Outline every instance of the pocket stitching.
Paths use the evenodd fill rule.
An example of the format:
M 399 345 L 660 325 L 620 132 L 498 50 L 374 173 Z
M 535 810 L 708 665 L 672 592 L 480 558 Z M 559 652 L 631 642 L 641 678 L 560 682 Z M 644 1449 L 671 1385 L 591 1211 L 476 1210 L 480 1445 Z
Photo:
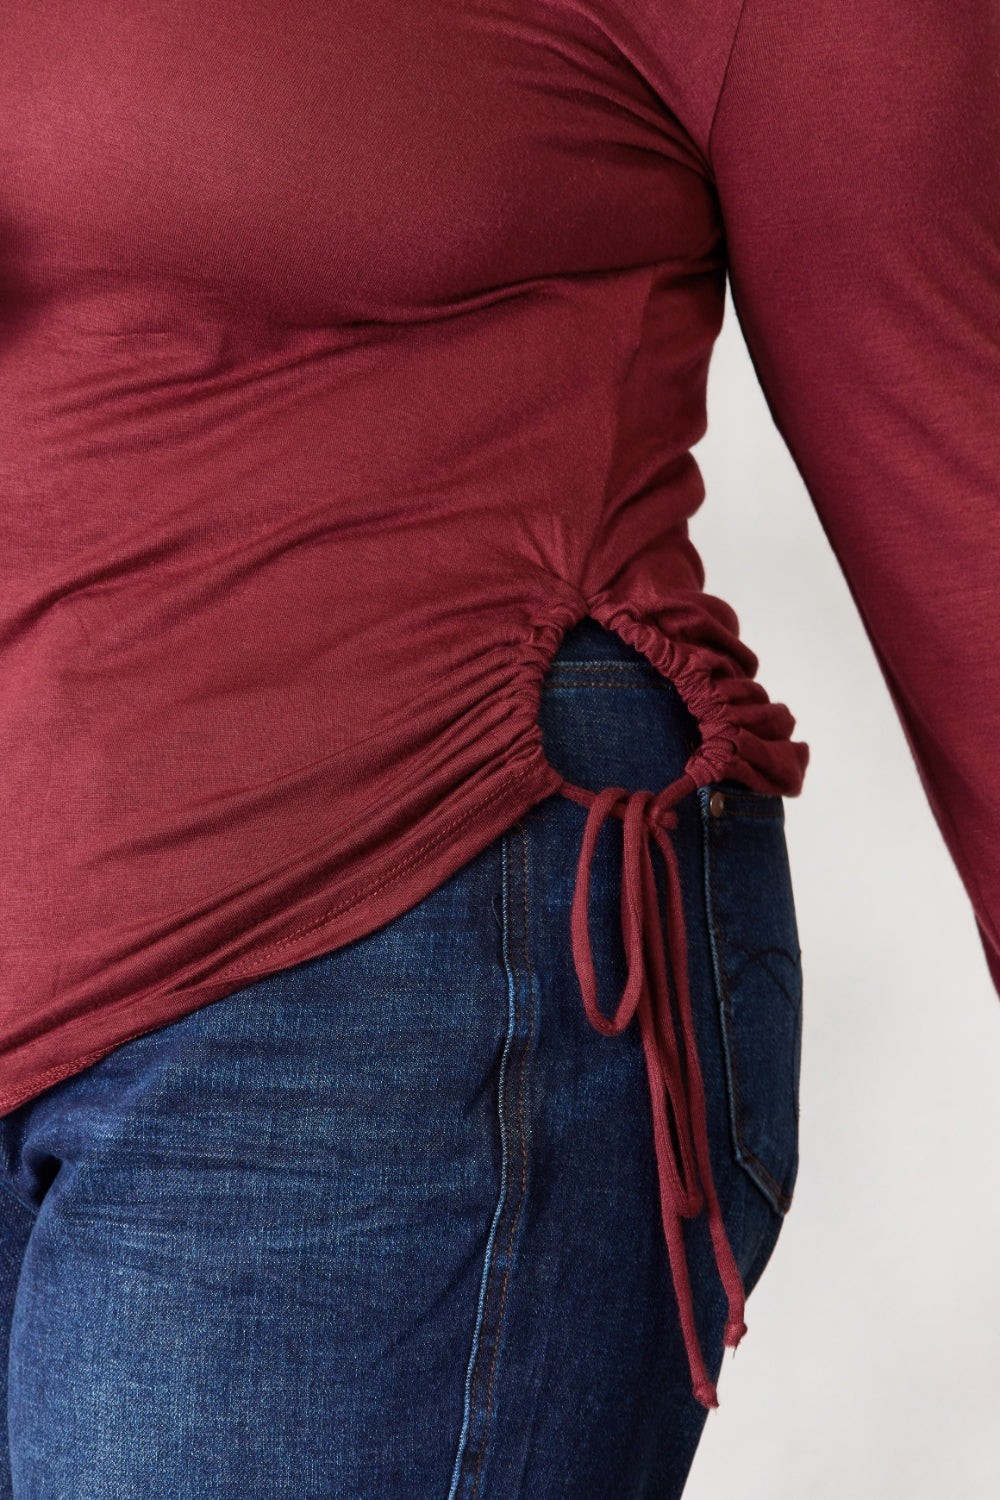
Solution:
M 732 1053 L 731 1036 L 735 1029 L 728 975 L 722 954 L 723 943 L 730 948 L 737 946 L 726 940 L 719 928 L 716 915 L 718 903 L 715 893 L 715 863 L 712 857 L 712 823 L 708 820 L 721 821 L 708 812 L 709 789 L 702 788 L 700 797 L 704 838 L 705 880 L 709 937 L 713 971 L 721 1015 L 721 1033 L 725 1066 L 730 1126 L 736 1160 L 781 1215 L 786 1214 L 792 1203 L 795 1191 L 786 1192 L 745 1141 L 742 1127 L 743 1111 L 738 1074 Z M 746 817 L 770 820 L 778 820 L 783 810 L 779 799 L 779 808 L 774 812 L 725 810 L 723 816 Z M 800 960 L 783 947 L 771 946 L 760 953 L 780 953 L 794 964 Z M 789 1003 L 793 1003 L 782 981 L 778 981 L 768 967 L 769 975 L 782 991 Z M 740 949 L 751 962 L 758 956 Z M 794 1110 L 798 1118 L 797 1100 Z
M 786 1213 L 791 1205 L 793 1193 L 786 1193 L 769 1170 L 748 1146 L 743 1135 L 742 1123 L 743 1111 L 740 1096 L 739 1077 L 731 1056 L 730 1029 L 735 1029 L 735 1020 L 732 1014 L 731 1000 L 725 968 L 721 963 L 715 964 L 717 935 L 713 913 L 710 917 L 713 959 L 720 999 L 728 1025 L 723 1023 L 722 1034 L 728 1088 L 732 1107 L 730 1121 L 735 1139 L 737 1159 L 755 1178 L 758 1173 L 765 1180 L 759 1184 L 781 1213 Z M 779 951 L 790 957 L 785 949 L 772 949 L 767 951 Z

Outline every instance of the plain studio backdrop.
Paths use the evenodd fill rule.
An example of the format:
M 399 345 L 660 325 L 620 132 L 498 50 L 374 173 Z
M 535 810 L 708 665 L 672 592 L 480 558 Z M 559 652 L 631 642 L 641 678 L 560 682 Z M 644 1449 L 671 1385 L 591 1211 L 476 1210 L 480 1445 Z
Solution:
M 786 823 L 803 958 L 804 1018 L 798 1186 L 775 1253 L 747 1307 L 748 1337 L 724 1359 L 719 1410 L 711 1413 L 684 1500 L 983 1500 L 1000 1495 L 1000 1002 L 990 982 L 969 903 L 930 811 L 872 650 L 798 473 L 772 422 L 729 302 L 709 381 L 709 434 L 696 450 L 708 496 L 690 531 L 706 566 L 706 588 L 732 603 L 770 698 L 787 703 L 813 753 L 801 797 L 786 800 Z

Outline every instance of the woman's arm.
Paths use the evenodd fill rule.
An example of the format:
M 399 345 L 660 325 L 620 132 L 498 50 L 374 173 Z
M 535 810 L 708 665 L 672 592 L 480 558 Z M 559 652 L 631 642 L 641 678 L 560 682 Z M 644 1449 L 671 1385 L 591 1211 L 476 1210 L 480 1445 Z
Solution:
M 734 303 L 771 412 L 805 480 L 874 646 L 938 822 L 974 906 L 995 983 L 1000 990 L 1000 7 L 987 0 L 745 0 L 710 137 L 710 156 L 724 215 Z

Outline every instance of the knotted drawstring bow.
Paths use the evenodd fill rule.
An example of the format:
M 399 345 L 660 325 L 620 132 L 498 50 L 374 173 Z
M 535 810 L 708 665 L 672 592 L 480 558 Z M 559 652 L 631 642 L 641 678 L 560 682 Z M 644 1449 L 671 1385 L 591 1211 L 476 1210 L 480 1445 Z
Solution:
M 746 1331 L 744 1289 L 722 1219 L 711 1170 L 703 1080 L 696 1047 L 688 978 L 688 958 L 679 867 L 670 832 L 679 823 L 674 804 L 699 785 L 687 772 L 660 793 L 609 786 L 597 793 L 563 781 L 561 793 L 590 808 L 583 834 L 571 912 L 572 947 L 586 1015 L 596 1030 L 607 1037 L 622 1033 L 637 1012 L 650 1091 L 662 1221 L 695 1398 L 707 1408 L 718 1406 L 715 1384 L 708 1377 L 697 1332 L 681 1222 L 706 1210 L 717 1267 L 729 1303 L 724 1345 L 735 1348 Z M 627 981 L 612 1018 L 604 1015 L 599 1006 L 589 932 L 589 897 L 591 862 L 599 831 L 609 813 L 623 819 L 622 929 L 628 965 Z M 651 834 L 662 852 L 666 873 L 666 918 L 670 968 L 681 1039 L 677 1038 L 650 845 Z

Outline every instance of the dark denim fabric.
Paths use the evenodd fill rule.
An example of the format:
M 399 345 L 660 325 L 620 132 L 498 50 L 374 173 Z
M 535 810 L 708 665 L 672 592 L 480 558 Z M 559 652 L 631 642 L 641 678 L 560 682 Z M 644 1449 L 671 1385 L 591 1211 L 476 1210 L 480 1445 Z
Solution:
M 635 1021 L 620 1038 L 603 1038 L 585 1020 L 571 956 L 569 910 L 586 808 L 557 794 L 546 799 L 416 907 L 360 941 L 252 984 L 118 1050 L 0 1121 L 0 1302 L 9 1343 L 9 1445 L 12 1474 L 0 1477 L 0 1493 L 21 1500 L 474 1500 L 666 1500 L 681 1493 L 707 1413 L 693 1400 L 660 1220 L 646 1073 Z M 796 1177 L 801 972 L 780 802 L 726 782 L 684 800 L 675 837 L 684 886 L 692 994 L 708 1103 L 710 1143 L 722 1211 L 748 1289 L 771 1255 Z M 569 632 L 544 682 L 540 712 L 546 754 L 576 784 L 658 790 L 682 771 L 698 730 L 676 693 L 644 658 L 589 619 Z M 591 885 L 591 935 L 603 1006 L 610 1011 L 626 979 L 619 910 L 622 823 L 611 817 L 598 838 Z M 703 1216 L 684 1225 L 699 1329 L 712 1375 L 720 1365 L 725 1305 Z

